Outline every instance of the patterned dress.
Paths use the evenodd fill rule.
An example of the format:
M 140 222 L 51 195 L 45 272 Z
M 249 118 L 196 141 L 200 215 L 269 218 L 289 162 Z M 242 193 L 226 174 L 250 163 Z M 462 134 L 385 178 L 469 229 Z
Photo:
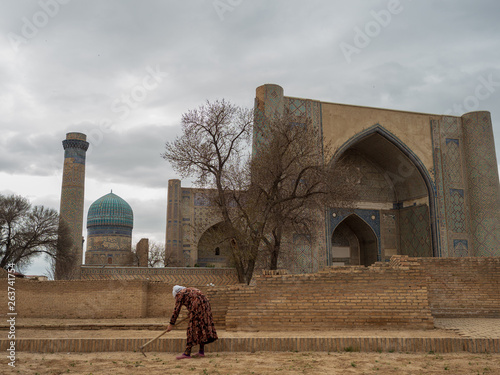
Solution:
M 210 303 L 206 297 L 201 291 L 195 288 L 187 288 L 177 293 L 174 311 L 170 320 L 170 324 L 174 325 L 180 312 L 181 307 L 185 306 L 189 312 L 189 322 L 187 332 L 187 346 L 191 347 L 191 346 L 210 343 L 218 339 L 218 337 L 214 326 Z

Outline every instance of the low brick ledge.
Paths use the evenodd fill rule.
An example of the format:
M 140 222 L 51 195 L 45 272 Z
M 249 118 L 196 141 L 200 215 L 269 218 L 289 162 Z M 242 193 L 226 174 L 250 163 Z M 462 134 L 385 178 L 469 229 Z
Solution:
M 59 324 L 61 325 L 53 324 L 16 324 L 16 329 L 31 329 L 54 330 L 105 330 L 109 329 L 116 330 L 165 330 L 168 324 L 167 321 L 165 324 L 151 323 L 141 323 L 137 324 L 131 323 L 123 324 L 105 323 L 83 324 Z M 10 327 L 3 324 L 0 327 L 0 331 L 4 330 L 8 331 Z
M 447 353 L 461 352 L 480 353 L 500 353 L 500 339 L 442 338 L 409 338 L 365 337 L 306 338 L 221 338 L 207 347 L 208 352 L 256 352 L 260 351 L 293 352 L 340 352 L 349 351 L 372 352 L 424 352 Z M 148 340 L 135 338 L 97 339 L 89 338 L 85 339 L 16 339 L 16 352 L 39 352 L 44 353 L 65 352 L 136 352 L 140 353 L 138 348 Z M 182 352 L 185 347 L 185 338 L 162 338 L 149 345 L 146 350 L 150 352 Z M 10 340 L 2 339 L 0 343 L 0 350 L 4 352 L 10 347 Z

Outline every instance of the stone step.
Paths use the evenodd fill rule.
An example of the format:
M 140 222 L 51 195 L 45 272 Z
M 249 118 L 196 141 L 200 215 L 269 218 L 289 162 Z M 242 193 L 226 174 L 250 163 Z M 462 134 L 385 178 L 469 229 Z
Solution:
M 308 352 L 395 352 L 412 353 L 419 352 L 450 353 L 459 352 L 482 353 L 500 353 L 500 339 L 462 338 L 412 338 L 390 337 L 289 337 L 285 338 L 267 337 L 240 337 L 236 338 L 222 338 L 207 346 L 206 351 L 211 352 L 251 352 L 268 351 L 285 352 L 289 351 Z M 67 338 L 65 339 L 17 339 L 15 345 L 15 352 L 65 353 L 76 352 L 136 352 L 140 355 L 140 346 L 150 340 L 135 338 L 131 339 L 123 338 L 91 338 L 79 339 Z M 144 352 L 170 352 L 177 353 L 183 351 L 186 343 L 185 338 L 161 338 L 146 347 Z M 9 353 L 11 340 L 2 339 L 0 343 L 0 351 Z

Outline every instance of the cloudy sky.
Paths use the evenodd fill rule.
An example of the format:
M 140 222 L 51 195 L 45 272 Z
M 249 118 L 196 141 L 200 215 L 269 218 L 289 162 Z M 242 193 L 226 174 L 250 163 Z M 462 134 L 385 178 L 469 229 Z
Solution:
M 467 1 L 459 0 L 428 1 L 394 0 L 375 1 L 289 0 L 157 0 L 141 1 L 119 0 L 1 0 L 0 8 L 0 194 L 21 194 L 33 202 L 59 210 L 63 157 L 62 141 L 68 131 L 86 132 L 92 147 L 87 154 L 85 212 L 91 203 L 111 190 L 129 202 L 135 215 L 134 243 L 144 236 L 159 242 L 164 242 L 167 180 L 178 177 L 160 156 L 165 142 L 179 134 L 181 114 L 205 101 L 224 98 L 241 106 L 252 108 L 256 87 L 268 82 L 283 86 L 286 95 L 332 102 L 441 114 L 461 115 L 473 110 L 490 110 L 493 119 L 497 153 L 500 147 L 500 2 L 496 0 Z M 46 263 L 38 259 L 26 273 L 45 273 Z

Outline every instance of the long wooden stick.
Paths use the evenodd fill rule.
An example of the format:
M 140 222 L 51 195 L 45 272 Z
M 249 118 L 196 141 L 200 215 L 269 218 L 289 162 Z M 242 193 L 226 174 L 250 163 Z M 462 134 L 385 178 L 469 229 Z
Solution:
M 146 355 L 143 350 L 144 348 L 153 342 L 158 339 L 166 333 L 167 333 L 167 330 L 164 330 L 163 332 L 156 337 L 147 342 L 140 347 L 140 350 L 145 357 L 146 357 Z M 180 324 L 189 318 L 189 315 L 183 319 L 176 323 L 179 324 Z

